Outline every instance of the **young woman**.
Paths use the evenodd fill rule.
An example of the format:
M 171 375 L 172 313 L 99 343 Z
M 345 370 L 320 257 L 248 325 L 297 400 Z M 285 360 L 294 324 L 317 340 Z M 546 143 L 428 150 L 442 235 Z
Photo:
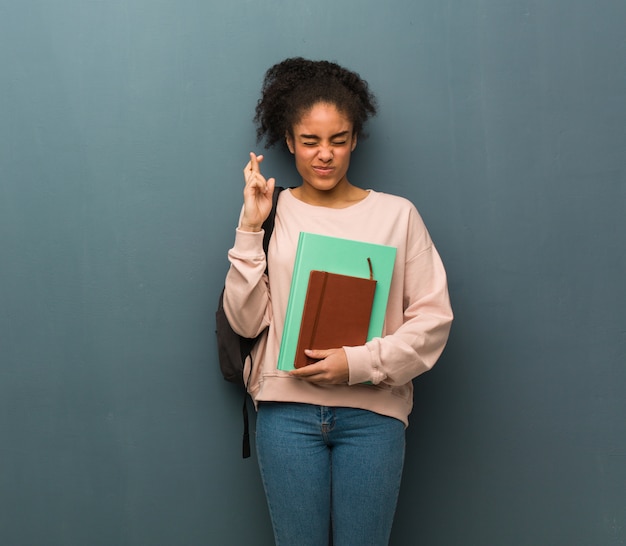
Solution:
M 281 142 L 293 156 L 301 184 L 286 180 L 282 186 L 298 186 L 282 192 L 277 203 L 275 224 L 266 259 L 262 246 L 262 223 L 271 210 L 274 178 L 265 179 L 260 170 L 263 157 L 252 153 L 244 171 L 244 203 L 233 247 L 229 252 L 230 267 L 226 280 L 224 308 L 235 331 L 249 338 L 268 331 L 252 356 L 255 363 L 248 387 L 258 409 L 256 439 L 257 453 L 277 545 L 318 546 L 327 544 L 331 528 L 334 546 L 381 546 L 388 543 L 399 490 L 404 459 L 405 431 L 412 406 L 412 379 L 434 366 L 447 340 L 452 317 L 444 267 L 416 208 L 406 199 L 353 185 L 348 179 L 349 162 L 368 118 L 376 113 L 375 99 L 359 75 L 333 63 L 295 58 L 278 63 L 267 71 L 255 118 L 259 140 L 265 138 L 267 148 Z M 393 246 L 397 251 L 383 335 L 357 347 L 332 347 L 307 353 L 318 362 L 291 372 L 277 370 L 277 364 L 299 232 L 308 232 Z

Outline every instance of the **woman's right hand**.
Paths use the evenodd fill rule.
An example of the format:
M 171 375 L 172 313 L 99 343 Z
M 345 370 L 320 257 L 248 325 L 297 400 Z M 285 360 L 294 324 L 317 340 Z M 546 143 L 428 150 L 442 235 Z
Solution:
M 269 215 L 272 207 L 272 200 L 275 182 L 274 177 L 267 180 L 261 174 L 259 165 L 263 160 L 263 156 L 250 152 L 250 160 L 243 171 L 245 183 L 244 192 L 244 208 L 239 228 L 244 231 L 259 232 L 262 228 L 262 224 Z

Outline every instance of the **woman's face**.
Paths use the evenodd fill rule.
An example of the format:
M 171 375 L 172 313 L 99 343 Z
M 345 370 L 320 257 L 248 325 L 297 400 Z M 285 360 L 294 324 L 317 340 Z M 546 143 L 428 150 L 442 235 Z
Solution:
M 288 148 L 295 157 L 296 168 L 303 179 L 303 183 L 318 191 L 327 191 L 347 182 L 346 177 L 350 161 L 350 156 L 356 145 L 357 139 L 353 131 L 353 124 L 344 113 L 338 110 L 333 104 L 323 103 L 317 103 L 306 113 L 301 118 L 293 127 L 293 135 L 287 135 L 286 139 Z

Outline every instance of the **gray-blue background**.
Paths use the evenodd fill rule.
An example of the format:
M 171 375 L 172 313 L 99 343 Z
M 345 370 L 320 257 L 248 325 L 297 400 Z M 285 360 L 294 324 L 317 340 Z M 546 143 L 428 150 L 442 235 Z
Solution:
M 216 361 L 213 314 L 240 205 L 241 171 L 249 150 L 257 150 L 251 121 L 263 73 L 273 63 L 292 55 L 336 60 L 363 74 L 379 97 L 380 114 L 355 152 L 350 180 L 360 185 L 407 196 L 417 204 L 446 263 L 456 317 L 449 345 L 436 369 L 417 380 L 405 475 L 392 543 L 397 546 L 625 545 L 626 539 L 626 3 L 616 0 L 436 0 L 250 1 L 150 0 L 3 0 L 0 4 L 0 543 L 8 545 L 270 545 L 272 539 L 255 460 L 239 459 L 241 425 L 239 392 L 221 380 Z M 263 168 L 285 185 L 297 183 L 288 159 L 271 151 Z

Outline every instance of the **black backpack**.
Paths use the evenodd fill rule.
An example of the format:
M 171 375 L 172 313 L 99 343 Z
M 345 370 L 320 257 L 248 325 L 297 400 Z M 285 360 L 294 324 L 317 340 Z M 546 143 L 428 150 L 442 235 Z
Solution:
M 223 288 L 219 298 L 216 314 L 216 329 L 219 364 L 223 376 L 225 380 L 238 385 L 243 388 L 244 393 L 243 408 L 243 414 L 244 426 L 242 452 L 243 459 L 250 457 L 249 425 L 247 404 L 248 392 L 243 376 L 245 361 L 263 333 L 255 338 L 245 338 L 234 332 L 228 321 L 223 308 L 223 300 L 224 290 Z M 272 208 L 270 214 L 263 224 L 264 234 L 263 247 L 267 256 L 268 244 L 274 228 L 276 205 L 280 192 L 284 189 L 280 187 L 275 187 L 272 200 Z

